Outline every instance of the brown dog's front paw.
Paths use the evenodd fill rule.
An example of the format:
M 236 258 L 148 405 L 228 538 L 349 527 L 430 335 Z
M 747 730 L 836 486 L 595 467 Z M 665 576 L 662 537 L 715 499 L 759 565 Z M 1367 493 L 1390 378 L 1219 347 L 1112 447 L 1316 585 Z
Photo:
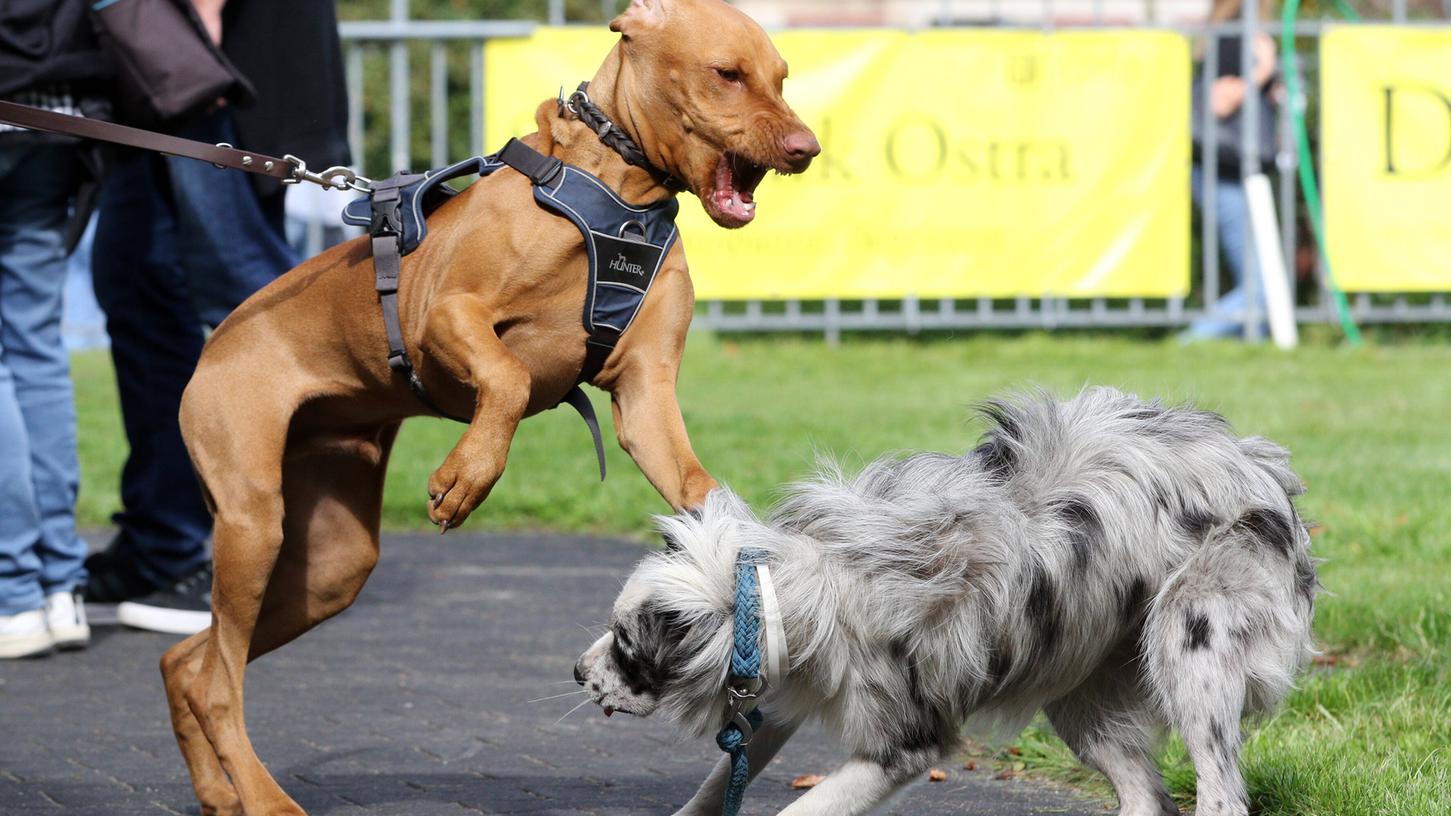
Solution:
M 450 456 L 430 477 L 428 488 L 429 499 L 428 512 L 431 521 L 440 527 L 441 533 L 459 526 L 486 498 L 501 474 L 502 468 L 486 467 L 477 465 L 465 466 L 457 464 L 463 457 Z
M 199 794 L 199 808 L 202 816 L 245 816 L 240 800 L 233 790 L 228 798 L 222 799 L 209 799 Z

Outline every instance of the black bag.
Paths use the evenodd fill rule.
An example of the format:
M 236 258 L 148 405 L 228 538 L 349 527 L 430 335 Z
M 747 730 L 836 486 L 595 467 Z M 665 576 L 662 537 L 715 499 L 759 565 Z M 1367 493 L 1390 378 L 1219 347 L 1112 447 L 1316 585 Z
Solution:
M 210 107 L 219 97 L 244 106 L 253 103 L 253 87 L 210 39 L 189 0 L 102 0 L 91 7 L 104 47 L 117 65 L 117 119 L 131 125 L 157 127 L 175 123 Z
M 110 62 L 101 52 L 87 15 L 90 3 L 85 0 L 0 0 L 0 97 L 9 97 L 21 91 L 42 89 L 56 85 L 67 85 L 82 95 L 104 95 L 113 72 Z

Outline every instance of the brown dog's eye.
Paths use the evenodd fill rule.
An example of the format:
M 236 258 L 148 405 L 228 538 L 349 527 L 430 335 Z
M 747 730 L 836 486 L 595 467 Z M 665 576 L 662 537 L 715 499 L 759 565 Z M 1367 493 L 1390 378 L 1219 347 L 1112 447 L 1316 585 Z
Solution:
M 713 69 L 720 78 L 726 82 L 737 83 L 741 81 L 741 75 L 740 71 L 733 69 L 729 69 L 717 67 Z

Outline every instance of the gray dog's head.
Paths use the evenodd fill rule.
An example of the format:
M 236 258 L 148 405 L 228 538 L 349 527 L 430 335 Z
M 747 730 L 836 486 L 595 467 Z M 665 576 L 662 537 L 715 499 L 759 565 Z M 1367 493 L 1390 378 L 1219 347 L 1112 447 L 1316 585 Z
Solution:
M 736 553 L 744 540 L 755 546 L 769 532 L 736 497 L 723 489 L 712 491 L 698 517 L 687 514 L 657 519 L 668 549 L 648 555 L 637 566 L 613 606 L 608 631 L 584 652 L 575 666 L 575 677 L 607 715 L 618 711 L 644 717 L 659 709 L 693 733 L 703 734 L 719 726 L 731 648 Z

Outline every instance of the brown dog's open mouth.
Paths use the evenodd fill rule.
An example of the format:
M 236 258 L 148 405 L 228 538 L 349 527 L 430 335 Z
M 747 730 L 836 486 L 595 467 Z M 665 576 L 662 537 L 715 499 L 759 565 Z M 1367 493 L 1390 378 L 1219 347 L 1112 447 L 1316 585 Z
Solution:
M 714 186 L 705 202 L 712 218 L 724 226 L 735 227 L 743 226 L 753 220 L 755 213 L 754 190 L 766 173 L 767 167 L 755 164 L 740 156 L 732 153 L 726 153 L 721 156 L 715 170 Z

